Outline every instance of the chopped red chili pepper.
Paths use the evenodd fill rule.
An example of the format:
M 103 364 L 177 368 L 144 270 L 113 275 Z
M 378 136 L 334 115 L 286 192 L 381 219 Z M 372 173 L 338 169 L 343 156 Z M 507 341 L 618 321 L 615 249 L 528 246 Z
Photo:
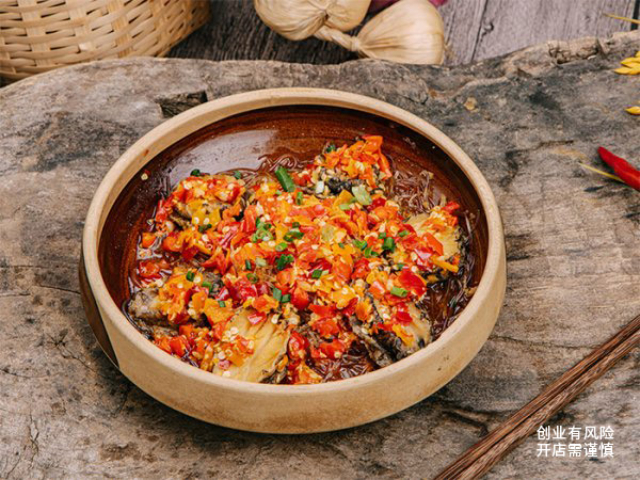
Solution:
M 189 345 L 186 337 L 179 335 L 181 336 L 176 336 L 171 339 L 169 343 L 172 351 L 180 357 L 184 356 L 187 351 Z
M 139 261 L 138 266 L 138 272 L 141 277 L 146 278 L 159 278 L 161 271 L 170 267 L 170 264 L 164 259 L 153 258 Z
M 294 289 L 291 299 L 291 303 L 292 303 L 294 307 L 301 311 L 305 309 L 309 305 L 310 301 L 308 293 L 304 290 L 299 287 Z

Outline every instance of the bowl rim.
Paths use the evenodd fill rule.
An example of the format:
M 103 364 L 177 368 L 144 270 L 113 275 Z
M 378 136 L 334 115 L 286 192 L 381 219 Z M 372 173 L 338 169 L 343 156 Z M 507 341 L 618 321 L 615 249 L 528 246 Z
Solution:
M 89 286 L 97 303 L 119 333 L 154 361 L 176 374 L 223 389 L 243 393 L 267 394 L 278 397 L 338 393 L 383 380 L 387 377 L 415 366 L 438 354 L 448 343 L 453 341 L 489 299 L 493 281 L 500 273 L 500 264 L 504 246 L 504 238 L 498 205 L 489 184 L 473 161 L 453 140 L 427 121 L 401 108 L 380 100 L 358 94 L 330 89 L 292 87 L 249 91 L 219 98 L 190 109 L 160 124 L 145 134 L 122 154 L 109 170 L 97 188 L 87 213 L 82 241 L 82 249 Z M 193 367 L 166 353 L 149 341 L 131 324 L 109 293 L 99 265 L 98 248 L 102 225 L 113 205 L 106 205 L 116 186 L 131 164 L 144 161 L 141 166 L 156 157 L 159 153 L 197 130 L 234 115 L 264 108 L 295 105 L 327 106 L 374 114 L 402 125 L 427 138 L 441 149 L 462 171 L 476 191 L 485 214 L 488 234 L 488 245 L 484 271 L 474 295 L 454 323 L 447 328 L 438 339 L 417 352 L 386 367 L 355 377 L 338 381 L 308 385 L 275 385 L 249 382 L 226 378 Z M 146 159 L 152 146 L 168 136 L 178 132 L 182 135 Z M 137 168 L 124 182 L 125 186 L 141 168 Z M 180 129 L 192 122 L 196 128 Z M 114 202 L 121 194 L 124 187 L 114 197 Z M 207 118 L 213 114 L 217 114 L 213 120 Z

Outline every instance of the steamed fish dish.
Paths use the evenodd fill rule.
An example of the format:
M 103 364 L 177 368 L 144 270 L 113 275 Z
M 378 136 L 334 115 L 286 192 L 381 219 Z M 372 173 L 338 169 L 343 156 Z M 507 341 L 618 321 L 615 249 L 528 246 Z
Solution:
M 163 195 L 141 232 L 130 277 L 131 296 L 124 309 L 135 326 L 163 351 L 212 374 L 245 381 L 282 384 L 312 384 L 354 377 L 391 364 L 414 353 L 433 341 L 464 307 L 474 291 L 470 281 L 473 260 L 469 248 L 470 229 L 468 217 L 458 203 L 440 195 L 437 202 L 429 187 L 430 175 L 426 173 L 419 178 L 400 178 L 383 152 L 383 137 L 371 135 L 341 146 L 329 144 L 314 158 L 292 164 L 270 164 L 259 170 L 211 174 L 196 170 Z M 421 188 L 404 188 L 406 182 Z

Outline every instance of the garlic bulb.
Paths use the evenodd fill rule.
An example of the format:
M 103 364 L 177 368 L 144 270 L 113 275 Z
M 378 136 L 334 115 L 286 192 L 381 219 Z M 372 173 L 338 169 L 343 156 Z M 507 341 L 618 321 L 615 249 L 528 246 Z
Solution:
M 264 22 L 278 33 L 292 40 L 301 40 L 312 35 L 322 40 L 334 42 L 362 56 L 402 63 L 421 64 L 440 64 L 444 61 L 445 53 L 444 24 L 439 13 L 429 0 L 401 0 L 382 11 L 369 21 L 355 37 L 343 32 L 354 28 L 364 17 L 371 0 L 254 0 L 256 10 Z
M 323 26 L 340 31 L 348 31 L 360 24 L 366 15 L 371 0 L 253 0 L 256 11 L 264 23 L 279 34 L 291 40 L 302 40 L 314 35 Z

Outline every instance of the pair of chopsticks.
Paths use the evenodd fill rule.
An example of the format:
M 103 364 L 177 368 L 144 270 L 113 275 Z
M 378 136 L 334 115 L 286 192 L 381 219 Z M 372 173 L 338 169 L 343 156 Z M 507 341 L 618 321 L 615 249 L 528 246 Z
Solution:
M 640 343 L 640 314 L 621 330 L 552 383 L 539 395 L 467 451 L 438 475 L 435 480 L 466 479 L 478 478 L 487 472 L 500 460 L 582 392 L 597 379 L 610 369 L 624 356 Z

